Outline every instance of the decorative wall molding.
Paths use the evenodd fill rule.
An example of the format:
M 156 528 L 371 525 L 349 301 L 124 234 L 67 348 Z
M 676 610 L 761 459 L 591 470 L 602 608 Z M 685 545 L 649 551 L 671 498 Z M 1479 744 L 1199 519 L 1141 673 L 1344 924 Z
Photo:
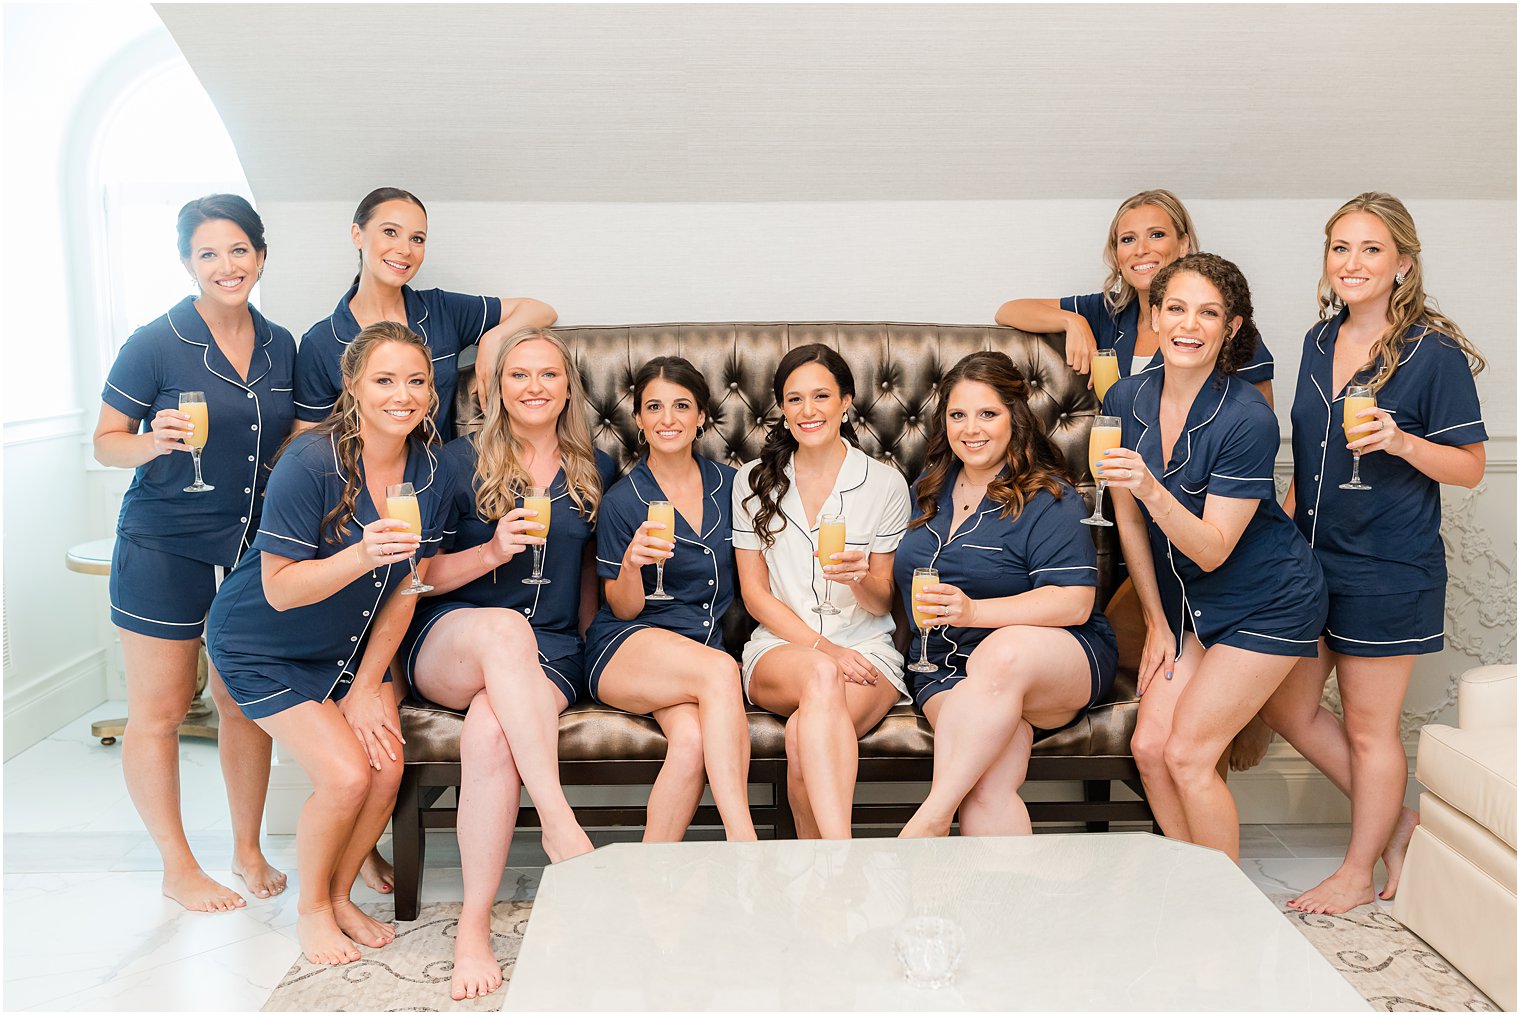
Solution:
M 4 688 L 4 755 L 7 760 L 43 739 L 52 732 L 105 700 L 106 653 L 104 649 L 95 649 L 49 672 L 26 679 L 18 679 L 16 674 L 8 672 Z
M 3 441 L 5 448 L 83 434 L 83 409 L 75 409 L 66 412 L 28 419 L 9 421 L 4 424 Z

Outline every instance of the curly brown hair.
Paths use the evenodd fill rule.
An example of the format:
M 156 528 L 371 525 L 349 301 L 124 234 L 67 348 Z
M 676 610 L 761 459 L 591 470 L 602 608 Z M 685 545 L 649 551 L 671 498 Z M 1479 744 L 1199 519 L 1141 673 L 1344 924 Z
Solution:
M 1047 490 L 1058 499 L 1063 495 L 1063 485 L 1074 483 L 1064 458 L 1028 406 L 1026 382 L 1007 354 L 996 351 L 981 351 L 962 357 L 940 381 L 935 409 L 931 419 L 925 459 L 929 463 L 917 483 L 918 516 L 909 523 L 909 529 L 925 525 L 937 515 L 939 496 L 948 478 L 954 456 L 947 441 L 946 416 L 954 387 L 963 381 L 977 382 L 990 386 L 1011 415 L 1012 431 L 1006 453 L 1007 473 L 994 479 L 986 489 L 987 498 L 1003 507 L 1000 518 L 1017 517 L 1030 498 L 1040 490 Z
M 1253 308 L 1248 284 L 1242 272 L 1233 262 L 1213 253 L 1194 253 L 1180 258 L 1160 270 L 1155 277 L 1149 291 L 1149 303 L 1153 310 L 1159 308 L 1164 300 L 1169 283 L 1182 272 L 1196 274 L 1212 285 L 1219 293 L 1224 303 L 1226 321 L 1240 316 L 1242 323 L 1233 335 L 1227 335 L 1215 364 L 1221 373 L 1232 374 L 1251 362 L 1261 337 L 1253 318 Z

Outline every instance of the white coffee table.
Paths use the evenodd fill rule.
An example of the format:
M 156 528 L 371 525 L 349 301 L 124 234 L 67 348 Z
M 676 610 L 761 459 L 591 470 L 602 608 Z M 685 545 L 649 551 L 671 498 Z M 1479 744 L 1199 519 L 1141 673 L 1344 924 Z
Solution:
M 1110 1010 L 1370 1010 L 1362 998 L 1223 854 L 1143 833 L 1054 835 L 993 839 L 713 842 L 660 845 L 618 844 L 546 869 L 504 1002 L 504 1010 L 909 1010 L 913 1009 Z M 919 913 L 950 917 L 966 932 L 965 958 L 953 986 L 935 991 L 906 985 L 891 943 L 901 921 Z

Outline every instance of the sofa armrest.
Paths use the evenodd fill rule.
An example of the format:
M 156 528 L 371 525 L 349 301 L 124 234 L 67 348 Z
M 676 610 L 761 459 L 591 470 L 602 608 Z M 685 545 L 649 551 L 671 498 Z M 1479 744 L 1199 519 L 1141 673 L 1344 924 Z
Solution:
M 1515 663 L 1473 668 L 1459 677 L 1458 692 L 1458 723 L 1461 728 L 1468 729 L 1507 726 L 1513 728 L 1516 724 L 1517 694 L 1517 671 Z

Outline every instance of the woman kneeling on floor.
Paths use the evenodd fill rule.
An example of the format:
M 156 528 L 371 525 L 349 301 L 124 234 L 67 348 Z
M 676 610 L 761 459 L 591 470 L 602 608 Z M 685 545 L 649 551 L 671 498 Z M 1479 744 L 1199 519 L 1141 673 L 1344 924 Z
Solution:
M 934 775 L 929 795 L 902 831 L 904 837 L 946 835 L 959 808 L 961 831 L 969 835 L 1028 834 L 1032 825 L 1019 793 L 1036 737 L 1071 724 L 1102 697 L 1113 682 L 1117 659 L 1116 636 L 1096 604 L 1096 556 L 1092 538 L 1081 522 L 1087 509 L 1066 474 L 1064 461 L 1029 408 L 1025 382 L 1006 354 L 980 351 L 964 358 L 942 379 L 925 456 L 929 466 L 913 487 L 917 512 L 897 553 L 894 570 L 907 613 L 918 620 L 921 641 L 910 665 L 916 702 L 934 729 Z
M 358 870 L 389 820 L 404 765 L 395 697 L 383 685 L 418 598 L 402 584 L 421 585 L 408 558 L 429 556 L 438 545 L 448 484 L 433 427 L 432 363 L 420 338 L 400 324 L 383 321 L 361 331 L 342 356 L 343 391 L 329 419 L 288 441 L 269 478 L 261 526 L 250 548 L 223 584 L 208 613 L 208 651 L 237 706 L 292 755 L 314 785 L 297 827 L 298 937 L 309 962 L 338 965 L 359 960 L 358 944 L 378 948 L 394 939 L 395 929 L 364 914 L 349 898 Z M 402 517 L 387 517 L 410 507 L 421 533 Z M 387 488 L 406 483 L 411 491 Z

